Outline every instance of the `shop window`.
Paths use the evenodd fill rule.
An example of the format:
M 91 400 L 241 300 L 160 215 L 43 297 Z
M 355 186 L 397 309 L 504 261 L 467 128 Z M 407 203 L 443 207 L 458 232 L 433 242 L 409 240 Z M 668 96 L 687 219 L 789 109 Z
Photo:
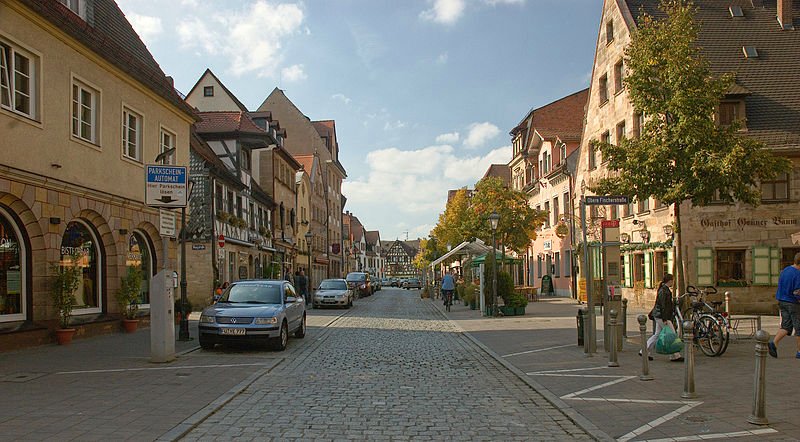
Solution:
M 154 273 L 154 267 L 152 258 L 154 255 L 147 239 L 141 232 L 135 232 L 130 235 L 128 245 L 128 251 L 126 259 L 126 266 L 133 266 L 137 267 L 141 270 L 143 279 L 140 288 L 139 304 L 145 307 L 149 307 L 150 301 L 150 294 L 149 290 L 151 277 Z
M 39 62 L 37 57 L 19 47 L 0 39 L 0 107 L 33 119 L 37 118 L 36 111 L 36 99 L 38 90 L 37 73 Z
M 82 140 L 99 145 L 98 132 L 99 100 L 99 92 L 95 89 L 80 81 L 73 79 L 72 88 L 72 135 Z
M 789 178 L 787 173 L 781 173 L 774 180 L 766 181 L 762 181 L 761 185 L 762 197 L 762 201 L 787 201 L 789 197 Z
M 71 221 L 67 226 L 61 244 L 59 265 L 64 266 L 75 266 L 81 269 L 81 278 L 77 289 L 74 293 L 76 313 L 99 313 L 102 307 L 100 298 L 101 288 L 101 266 L 98 242 L 90 228 L 81 221 Z
M 741 249 L 737 250 L 716 250 L 716 267 L 717 285 L 721 285 L 742 283 L 746 283 L 744 270 L 745 250 Z
M 630 255 L 628 254 L 622 254 L 620 257 L 620 262 L 622 263 L 621 274 L 620 280 L 621 280 L 623 287 L 633 287 L 632 280 L 632 273 Z
M 142 158 L 142 116 L 134 111 L 127 108 L 123 108 L 122 137 L 123 156 L 140 162 Z
M 0 209 L 0 322 L 25 320 L 26 311 L 26 301 L 24 297 L 25 271 L 24 259 L 25 253 L 21 235 L 16 226 L 4 212 Z

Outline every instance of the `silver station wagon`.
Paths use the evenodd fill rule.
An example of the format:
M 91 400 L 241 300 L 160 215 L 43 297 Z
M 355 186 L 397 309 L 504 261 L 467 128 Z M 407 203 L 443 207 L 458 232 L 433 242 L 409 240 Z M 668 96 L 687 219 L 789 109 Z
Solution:
M 247 280 L 233 283 L 221 296 L 217 303 L 204 309 L 201 315 L 199 325 L 199 344 L 204 349 L 211 349 L 217 344 L 247 341 L 269 344 L 273 349 L 281 351 L 286 348 L 290 333 L 299 338 L 304 338 L 306 331 L 306 319 L 305 300 L 295 292 L 294 287 L 289 282 L 280 280 Z
M 350 308 L 353 306 L 354 292 L 349 288 L 346 279 L 324 279 L 321 283 L 314 295 L 313 301 L 314 307 L 336 306 Z

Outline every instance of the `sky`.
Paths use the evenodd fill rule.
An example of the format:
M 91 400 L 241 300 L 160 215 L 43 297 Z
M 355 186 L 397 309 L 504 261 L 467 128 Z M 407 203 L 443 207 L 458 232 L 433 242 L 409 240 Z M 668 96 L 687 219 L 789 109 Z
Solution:
M 275 87 L 279 87 L 296 106 L 312 120 L 335 119 L 341 161 L 348 174 L 342 190 L 347 199 L 346 209 L 358 217 L 367 230 L 379 230 L 382 240 L 426 237 L 444 210 L 448 190 L 476 184 L 492 163 L 506 163 L 511 160 L 510 131 L 529 111 L 587 87 L 589 83 L 603 0 L 310 0 L 302 1 L 252 0 L 116 0 L 165 73 L 174 78 L 176 88 L 186 94 L 208 67 L 250 110 L 255 110 Z

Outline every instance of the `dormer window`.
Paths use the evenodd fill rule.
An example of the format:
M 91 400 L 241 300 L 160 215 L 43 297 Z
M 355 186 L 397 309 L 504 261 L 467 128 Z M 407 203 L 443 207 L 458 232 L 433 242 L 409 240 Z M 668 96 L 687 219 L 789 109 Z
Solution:
M 728 100 L 720 102 L 718 109 L 718 116 L 717 121 L 720 126 L 728 126 L 738 121 L 744 129 L 745 119 L 744 120 L 745 111 L 744 100 Z
M 86 19 L 85 6 L 85 0 L 59 0 L 59 2 L 74 13 L 80 17 L 85 20 Z

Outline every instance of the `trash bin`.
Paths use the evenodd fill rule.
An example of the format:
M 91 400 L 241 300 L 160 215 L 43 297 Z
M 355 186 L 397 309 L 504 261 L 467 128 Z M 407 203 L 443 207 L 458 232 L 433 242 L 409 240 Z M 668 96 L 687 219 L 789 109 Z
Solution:
M 588 311 L 584 307 L 578 310 L 576 317 L 578 337 L 578 346 L 584 346 L 584 335 L 586 316 L 588 316 Z

